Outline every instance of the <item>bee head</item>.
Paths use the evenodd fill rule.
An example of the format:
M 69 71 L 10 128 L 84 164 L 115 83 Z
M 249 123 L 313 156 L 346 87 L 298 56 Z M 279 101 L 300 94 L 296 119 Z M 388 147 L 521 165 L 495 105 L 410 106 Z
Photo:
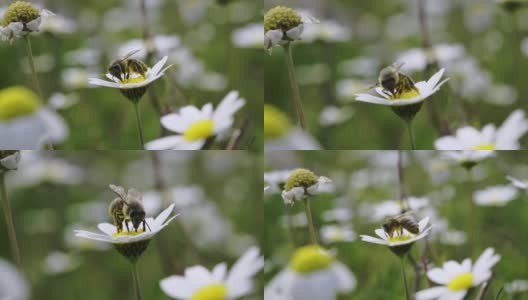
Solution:
M 379 76 L 379 84 L 386 90 L 392 92 L 395 90 L 396 84 L 397 83 L 399 79 L 399 75 L 398 70 L 394 67 L 392 65 L 381 70 Z
M 134 201 L 130 201 L 127 206 L 128 216 L 133 225 L 134 228 L 137 232 L 137 230 L 143 221 L 144 221 L 146 214 L 142 205 L 138 202 Z
M 109 66 L 108 71 L 111 75 L 119 79 L 119 80 L 123 80 L 122 76 L 123 72 L 123 71 L 119 62 L 114 62 Z

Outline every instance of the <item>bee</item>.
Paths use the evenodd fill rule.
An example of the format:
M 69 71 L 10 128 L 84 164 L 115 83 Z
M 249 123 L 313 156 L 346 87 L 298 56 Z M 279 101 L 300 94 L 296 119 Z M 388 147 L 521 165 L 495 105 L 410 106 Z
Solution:
M 146 64 L 139 60 L 130 57 L 142 50 L 134 50 L 126 55 L 122 58 L 118 60 L 113 62 L 108 68 L 108 72 L 113 76 L 117 78 L 121 81 L 129 79 L 131 74 L 136 73 L 144 76 L 148 70 L 148 68 Z
M 124 188 L 120 186 L 110 185 L 110 189 L 119 196 L 111 202 L 108 210 L 114 224 L 117 228 L 118 233 L 123 230 L 122 225 L 124 221 L 127 231 L 130 231 L 129 224 L 127 223 L 131 222 L 134 229 L 137 233 L 139 226 L 143 224 L 143 232 L 147 228 L 151 230 L 146 221 L 145 220 L 145 211 L 143 206 L 141 193 L 135 189 L 129 189 L 127 195 Z
M 400 72 L 400 70 L 404 63 L 395 63 L 392 65 L 384 68 L 380 71 L 378 79 L 378 85 L 382 87 L 385 91 L 396 97 L 402 93 L 406 91 L 414 90 L 414 91 L 418 92 L 418 91 L 412 78 L 404 73 Z
M 392 237 L 395 232 L 399 232 L 401 236 L 403 233 L 403 229 L 405 229 L 409 232 L 413 234 L 419 234 L 419 228 L 418 224 L 414 220 L 410 211 L 405 213 L 388 218 L 384 224 L 382 225 L 384 230 L 388 235 Z

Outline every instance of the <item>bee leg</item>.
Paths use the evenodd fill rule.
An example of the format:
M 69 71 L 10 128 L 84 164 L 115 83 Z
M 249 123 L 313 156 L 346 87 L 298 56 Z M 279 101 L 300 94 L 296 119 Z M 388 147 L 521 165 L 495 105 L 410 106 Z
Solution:
M 130 232 L 130 230 L 128 224 L 129 221 L 127 220 L 125 220 L 125 225 L 127 229 L 128 232 Z
M 146 227 L 145 229 L 146 226 L 149 230 L 149 231 L 153 231 L 151 229 L 145 220 L 143 222 L 143 227 L 144 231 L 146 231 Z

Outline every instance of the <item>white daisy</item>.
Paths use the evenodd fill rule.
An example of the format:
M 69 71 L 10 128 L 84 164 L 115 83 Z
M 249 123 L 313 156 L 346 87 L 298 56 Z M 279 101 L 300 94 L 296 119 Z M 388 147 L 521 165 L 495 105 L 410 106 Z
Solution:
M 24 87 L 19 86 L 15 86 L 0 90 L 0 149 L 38 149 L 47 143 L 56 143 L 61 142 L 68 136 L 69 130 L 64 120 L 54 111 L 43 105 L 37 96 L 30 90 Z
M 217 264 L 211 271 L 200 265 L 186 268 L 183 276 L 175 275 L 165 278 L 160 281 L 160 286 L 164 293 L 173 299 L 190 300 L 201 300 L 220 299 L 231 300 L 238 299 L 253 292 L 253 278 L 262 268 L 264 264 L 264 258 L 261 256 L 257 247 L 252 247 L 243 254 L 231 268 L 228 273 L 226 263 Z
M 0 40 L 12 41 L 16 38 L 29 34 L 33 32 L 38 32 L 43 18 L 46 18 L 54 15 L 53 13 L 45 9 L 39 9 L 31 3 L 24 1 L 16 1 L 9 6 L 4 13 L 3 17 L 0 20 Z
M 326 225 L 321 227 L 320 232 L 321 237 L 322 241 L 326 244 L 340 242 L 350 242 L 356 240 L 356 234 L 349 226 L 345 225 Z
M 214 111 L 211 103 L 206 104 L 200 109 L 194 106 L 186 106 L 180 109 L 179 113 L 172 113 L 164 116 L 160 119 L 164 128 L 180 134 L 154 140 L 146 144 L 146 149 L 151 150 L 164 150 L 168 149 L 177 150 L 197 150 L 202 148 L 208 139 L 223 133 L 231 127 L 234 121 L 233 115 L 245 104 L 245 100 L 240 98 L 238 91 L 232 91 L 227 94 Z
M 336 299 L 337 295 L 341 293 L 347 293 L 351 291 L 355 288 L 357 283 L 354 274 L 345 265 L 338 261 L 326 250 L 317 246 L 312 245 L 299 248 L 295 251 L 290 260 L 287 268 L 277 274 L 269 283 L 265 289 L 265 300 L 276 300 L 271 295 L 278 296 L 278 299 L 291 300 L 309 300 Z
M 170 223 L 177 215 L 172 216 L 171 218 L 167 220 L 174 207 L 174 204 L 172 204 L 163 211 L 155 218 L 144 218 L 150 230 L 143 231 L 139 228 L 137 232 L 133 231 L 129 232 L 125 231 L 118 233 L 115 225 L 108 223 L 101 223 L 97 226 L 103 234 L 80 230 L 74 230 L 76 236 L 89 239 L 112 243 L 113 244 L 121 244 L 132 243 L 140 241 L 149 240 Z
M 519 140 L 528 130 L 528 121 L 525 117 L 524 111 L 520 110 L 515 110 L 510 115 L 498 129 L 492 124 L 485 125 L 481 130 L 468 126 L 459 128 L 454 136 L 445 136 L 440 138 L 435 141 L 435 148 L 438 150 L 516 150 L 520 149 Z
M 156 80 L 163 76 L 166 70 L 172 66 L 170 65 L 164 68 L 163 68 L 168 58 L 166 55 L 151 68 L 148 68 L 144 76 L 140 74 L 136 73 L 130 74 L 130 78 L 121 80 L 109 73 L 105 75 L 110 81 L 106 80 L 102 80 L 98 78 L 89 78 L 88 82 L 93 85 L 115 88 L 122 90 L 138 89 L 139 88 L 146 87 Z
M 473 200 L 477 205 L 486 206 L 503 206 L 517 197 L 518 193 L 517 188 L 507 185 L 500 185 L 488 187 L 482 190 L 476 191 L 473 195 Z
M 30 297 L 30 288 L 29 284 L 22 274 L 12 265 L 7 261 L 0 258 L 0 299 L 5 300 L 28 300 Z
M 412 233 L 403 228 L 401 231 L 395 231 L 392 236 L 387 233 L 383 228 L 379 228 L 374 231 L 379 238 L 374 237 L 366 235 L 361 235 L 360 237 L 363 241 L 377 244 L 384 245 L 391 247 L 396 247 L 410 244 L 427 236 L 431 230 L 433 226 L 427 226 L 429 223 L 429 217 L 427 217 L 418 222 L 419 231 L 416 235 Z
M 290 174 L 285 182 L 283 191 L 282 191 L 281 195 L 285 203 L 292 205 L 297 201 L 301 201 L 320 192 L 322 190 L 326 190 L 325 184 L 326 185 L 332 184 L 329 178 L 322 176 L 318 177 L 312 172 L 306 169 L 297 169 L 290 173 Z
M 231 40 L 233 44 L 237 47 L 242 48 L 260 48 L 263 42 L 264 38 L 264 34 L 262 29 L 263 25 L 262 23 L 253 23 L 255 24 L 250 24 L 238 29 L 234 30 L 231 36 Z
M 524 190 L 528 189 L 528 183 L 527 181 L 518 179 L 511 176 L 510 176 L 505 177 L 509 180 L 514 187 Z
M 281 192 L 283 186 L 285 182 L 293 171 L 292 169 L 288 169 L 286 170 L 276 170 L 264 173 L 264 181 L 269 187 L 269 192 L 274 192 L 276 193 Z
M 356 100 L 358 101 L 391 106 L 406 106 L 422 102 L 430 96 L 438 91 L 443 84 L 449 80 L 449 77 L 440 82 L 440 80 L 443 75 L 445 70 L 441 69 L 427 81 L 416 82 L 415 87 L 419 91 L 405 92 L 398 98 L 396 98 L 385 91 L 380 87 L 378 87 L 374 90 L 380 95 L 377 96 L 365 93 L 356 94 Z
M 21 156 L 19 151 L 5 150 L 0 150 L 0 173 L 1 175 L 4 171 L 15 170 L 18 168 L 18 164 Z
M 492 274 L 491 268 L 500 260 L 500 256 L 495 254 L 493 248 L 487 248 L 477 260 L 472 267 L 471 259 L 467 258 L 461 263 L 454 261 L 449 261 L 445 262 L 442 268 L 435 268 L 428 271 L 427 275 L 430 281 L 442 285 L 419 291 L 416 295 L 417 300 L 441 299 L 458 300 L 462 300 L 470 288 L 478 286 L 491 278 Z
M 505 284 L 504 288 L 506 292 L 511 294 L 528 292 L 528 280 L 524 279 L 517 279 Z

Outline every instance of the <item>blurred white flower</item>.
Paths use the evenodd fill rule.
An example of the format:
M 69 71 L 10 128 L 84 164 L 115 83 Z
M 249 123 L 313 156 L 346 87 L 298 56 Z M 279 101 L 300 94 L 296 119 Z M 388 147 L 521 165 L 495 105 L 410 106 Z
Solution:
M 286 170 L 277 170 L 266 172 L 264 174 L 264 181 L 268 186 L 269 184 L 269 192 L 279 193 L 282 189 L 282 187 L 289 176 L 293 170 L 294 169 L 290 169 Z
M 528 189 L 528 181 L 518 179 L 511 176 L 507 176 L 507 178 L 511 183 L 514 187 L 525 190 Z
M 495 155 L 495 150 L 467 150 L 451 151 L 445 150 L 441 152 L 442 157 L 466 167 L 473 167 L 477 163 L 487 158 L 491 157 Z M 443 146 L 442 142 L 440 142 L 440 146 Z M 441 148 L 437 150 L 442 150 Z
M 80 99 L 78 94 L 74 93 L 65 94 L 61 93 L 55 93 L 50 96 L 50 97 L 48 102 L 50 107 L 54 109 L 55 110 L 61 110 L 69 108 L 78 103 Z
M 91 48 L 80 48 L 75 50 L 69 51 L 64 53 L 64 60 L 70 65 L 81 65 L 87 67 L 93 67 L 99 65 L 101 55 L 101 51 L 99 49 Z
M 143 60 L 147 58 L 147 52 L 154 52 L 162 56 L 162 57 L 167 56 L 171 53 L 171 51 L 180 47 L 181 43 L 179 36 L 175 35 L 156 35 L 148 41 L 141 39 L 133 39 L 121 44 L 120 45 L 117 51 L 119 57 L 123 57 L 129 53 L 138 49 L 146 49 L 146 51 L 141 51 L 135 56 L 139 59 Z
M 197 150 L 202 148 L 208 139 L 224 133 L 233 126 L 234 118 L 234 114 L 245 104 L 245 100 L 239 97 L 238 91 L 232 91 L 227 94 L 214 111 L 211 103 L 204 105 L 201 110 L 193 106 L 186 106 L 180 109 L 178 113 L 173 113 L 163 116 L 161 119 L 162 126 L 173 132 L 179 133 L 179 135 L 168 136 L 149 142 L 145 145 L 147 150 L 161 150 L 165 149 L 180 150 Z
M 211 272 L 201 265 L 194 266 L 185 269 L 183 276 L 179 275 L 175 275 L 165 278 L 160 281 L 160 286 L 164 293 L 170 297 L 176 299 L 186 300 L 191 299 L 203 300 L 208 299 L 238 299 L 253 292 L 254 289 L 253 278 L 263 267 L 264 263 L 264 258 L 259 254 L 260 250 L 256 247 L 252 247 L 245 252 L 235 263 L 228 272 L 226 263 L 217 264 Z
M 58 34 L 74 33 L 77 29 L 77 23 L 73 20 L 65 17 L 61 15 L 55 15 L 50 18 L 43 18 L 40 27 L 40 32 L 48 32 Z
M 517 279 L 505 284 L 504 288 L 506 292 L 511 294 L 528 292 L 528 280 L 524 279 Z
M 22 274 L 12 265 L 8 262 L 0 258 L 0 299 L 5 300 L 28 300 L 30 293 L 30 288 L 29 284 Z
M 65 253 L 61 251 L 53 251 L 48 254 L 44 260 L 43 265 L 44 272 L 51 275 L 69 272 L 77 268 L 80 264 L 77 258 L 69 254 Z
M 291 128 L 281 136 L 282 137 L 266 139 L 264 147 L 265 151 L 288 150 L 320 150 L 321 146 L 317 140 L 311 135 L 304 130 L 300 128 Z
M 4 171 L 15 170 L 19 167 L 18 166 L 21 156 L 19 151 L 9 151 L 11 150 L 6 151 L 0 150 L 0 173 L 1 175 Z
M 463 299 L 470 288 L 478 286 L 492 277 L 492 267 L 500 260 L 500 256 L 495 254 L 493 248 L 487 248 L 477 260 L 473 266 L 470 258 L 466 258 L 461 264 L 455 261 L 449 261 L 445 262 L 442 268 L 435 268 L 428 271 L 427 276 L 431 281 L 440 285 L 440 286 L 429 288 L 416 293 L 416 300 L 443 299 Z
M 56 143 L 61 142 L 68 136 L 69 130 L 64 120 L 54 111 L 44 106 L 36 95 L 30 90 L 24 87 L 18 86 L 14 86 L 0 90 L 0 148 L 5 149 L 38 149 L 47 143 Z
M 263 27 L 263 23 L 252 23 L 254 24 L 249 24 L 241 28 L 234 30 L 231 36 L 231 40 L 233 44 L 237 47 L 242 48 L 261 48 L 264 38 Z
M 343 42 L 350 41 L 352 33 L 349 27 L 344 26 L 333 20 L 321 20 L 318 24 L 311 23 L 305 24 L 304 29 L 302 36 L 302 42 L 311 43 L 315 41 L 322 41 L 332 43 Z
M 67 68 L 62 70 L 61 77 L 63 86 L 68 89 L 95 88 L 96 86 L 89 84 L 89 79 L 94 77 L 98 75 L 98 73 L 82 68 Z
M 324 211 L 321 216 L 322 220 L 326 222 L 332 222 L 336 221 L 337 222 L 344 223 L 349 221 L 352 219 L 352 215 L 350 210 L 346 208 L 337 207 L 332 209 Z
M 350 242 L 355 240 L 357 235 L 349 226 L 343 225 L 323 225 L 320 230 L 320 234 L 322 241 L 326 244 L 341 242 Z
M 401 68 L 402 72 L 413 72 L 426 70 L 425 69 L 428 63 L 432 58 L 428 55 L 434 55 L 434 57 L 438 62 L 440 66 L 445 67 L 450 66 L 450 63 L 465 55 L 465 50 L 463 45 L 459 44 L 440 44 L 442 45 L 437 45 L 432 49 L 433 53 L 429 54 L 421 48 L 414 48 L 406 51 L 397 57 L 396 61 L 403 64 Z
M 340 107 L 332 106 L 327 106 L 323 108 L 319 117 L 319 123 L 323 126 L 329 126 L 338 125 L 344 123 L 349 120 L 353 116 L 353 112 L 352 108 L 348 107 Z
M 296 249 L 291 258 L 287 267 L 276 275 L 265 288 L 265 300 L 272 300 L 278 299 L 291 300 L 311 300 L 336 299 L 337 295 L 341 293 L 347 293 L 353 290 L 357 284 L 355 276 L 345 265 L 338 261 L 326 250 L 317 246 L 311 245 Z M 273 295 L 280 298 L 267 298 Z
M 500 185 L 488 187 L 482 190 L 476 191 L 473 195 L 473 200 L 477 205 L 484 206 L 503 206 L 516 198 L 518 194 L 518 190 L 514 187 L 507 185 Z
M 357 94 L 368 89 L 369 85 L 361 81 L 354 79 L 343 79 L 336 82 L 336 92 L 337 96 L 341 103 L 345 103 L 355 101 Z
M 528 130 L 528 121 L 525 117 L 525 112 L 519 109 L 512 112 L 510 115 L 498 129 L 492 124 L 485 125 L 481 130 L 468 126 L 459 128 L 454 136 L 445 136 L 440 138 L 435 141 L 435 148 L 438 150 L 516 150 L 520 149 L 519 140 Z

